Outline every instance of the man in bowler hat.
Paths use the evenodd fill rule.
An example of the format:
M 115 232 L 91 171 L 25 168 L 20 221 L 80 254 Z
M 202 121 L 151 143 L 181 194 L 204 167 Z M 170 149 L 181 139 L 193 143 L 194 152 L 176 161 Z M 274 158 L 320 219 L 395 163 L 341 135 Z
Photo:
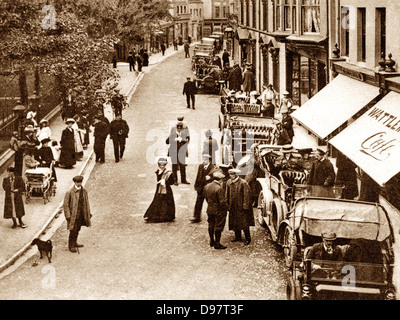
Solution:
M 77 243 L 78 234 L 82 226 L 91 227 L 91 219 L 92 215 L 90 209 L 87 190 L 83 188 L 82 184 L 83 180 L 83 176 L 78 175 L 73 178 L 74 185 L 71 189 L 66 192 L 63 205 L 64 213 L 65 217 L 67 221 L 67 228 L 70 232 L 69 234 L 68 247 L 71 252 L 78 252 L 77 248 L 83 247 L 83 245 Z

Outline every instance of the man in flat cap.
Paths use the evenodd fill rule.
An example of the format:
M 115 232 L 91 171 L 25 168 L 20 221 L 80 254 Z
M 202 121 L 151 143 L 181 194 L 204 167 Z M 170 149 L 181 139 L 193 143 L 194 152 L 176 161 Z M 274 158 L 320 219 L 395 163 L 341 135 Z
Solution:
M 194 212 L 193 219 L 190 221 L 193 223 L 197 223 L 201 221 L 201 214 L 203 203 L 205 198 L 204 191 L 205 186 L 211 182 L 212 182 L 212 172 L 216 170 L 217 166 L 211 162 L 211 156 L 207 154 L 203 154 L 202 159 L 202 163 L 199 165 L 195 182 L 194 187 L 197 193 L 196 202 L 194 208 Z
M 229 230 L 233 230 L 235 233 L 235 238 L 231 241 L 234 242 L 241 241 L 241 232 L 243 229 L 245 236 L 245 245 L 249 245 L 251 241 L 250 230 L 249 226 L 254 226 L 254 217 L 251 205 L 251 191 L 247 182 L 239 176 L 241 170 L 235 169 L 229 169 L 228 171 L 230 178 L 226 184 L 226 192 L 229 214 Z
M 191 77 L 187 77 L 187 80 L 184 85 L 183 90 L 183 95 L 185 95 L 186 93 L 187 108 L 191 109 L 190 108 L 190 99 L 192 102 L 192 108 L 194 111 L 195 107 L 195 94 L 197 93 L 197 89 L 196 85 L 191 79 Z
M 78 234 L 82 226 L 91 227 L 91 217 L 92 217 L 89 204 L 88 194 L 86 190 L 82 187 L 83 176 L 78 175 L 73 178 L 74 185 L 71 189 L 66 192 L 63 205 L 64 213 L 65 217 L 67 221 L 67 228 L 70 232 L 69 234 L 68 247 L 71 252 L 78 252 L 77 248 L 83 247 L 83 245 L 77 243 Z
M 213 173 L 213 181 L 207 184 L 204 188 L 204 195 L 206 200 L 208 204 L 207 210 L 208 220 L 208 229 L 210 240 L 210 246 L 216 249 L 224 249 L 228 248 L 220 243 L 221 235 L 225 225 L 227 213 L 227 205 L 225 191 L 222 180 L 225 176 L 219 169 Z
M 322 238 L 322 242 L 314 244 L 311 248 L 306 254 L 307 259 L 324 260 L 338 261 L 342 261 L 343 257 L 342 252 L 340 248 L 334 245 L 334 241 L 336 240 L 336 234 L 331 231 L 326 231 L 321 234 Z
M 315 155 L 316 161 L 313 162 L 308 180 L 307 179 L 307 184 L 328 187 L 330 187 L 334 185 L 336 175 L 332 164 L 329 159 L 326 158 L 326 152 L 319 148 L 316 149 Z

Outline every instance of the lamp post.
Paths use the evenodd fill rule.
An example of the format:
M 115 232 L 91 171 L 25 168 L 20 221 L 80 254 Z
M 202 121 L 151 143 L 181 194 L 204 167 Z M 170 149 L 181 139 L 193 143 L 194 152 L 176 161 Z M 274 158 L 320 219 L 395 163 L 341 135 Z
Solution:
M 13 109 L 14 116 L 16 117 L 14 124 L 14 131 L 17 131 L 20 137 L 22 136 L 24 127 L 24 119 L 26 107 L 22 104 L 20 100 L 19 101 L 18 99 L 17 104 Z

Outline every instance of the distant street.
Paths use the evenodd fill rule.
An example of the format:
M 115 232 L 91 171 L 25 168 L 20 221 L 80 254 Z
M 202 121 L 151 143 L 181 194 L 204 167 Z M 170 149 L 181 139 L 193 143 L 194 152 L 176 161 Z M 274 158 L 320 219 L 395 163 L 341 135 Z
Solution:
M 0 280 L 0 299 L 187 299 L 191 300 L 210 299 L 233 300 L 238 299 L 259 300 L 286 299 L 285 268 L 281 251 L 270 239 L 266 230 L 257 225 L 251 228 L 252 242 L 248 247 L 239 242 L 231 243 L 234 234 L 225 226 L 220 242 L 229 247 L 225 250 L 210 249 L 207 229 L 206 202 L 203 207 L 202 222 L 198 224 L 191 224 L 196 194 L 193 187 L 200 158 L 200 146 L 207 128 L 218 131 L 219 96 L 201 93 L 196 95 L 196 110 L 186 109 L 186 98 L 182 94 L 182 88 L 187 76 L 193 76 L 190 59 L 182 52 L 147 70 L 132 99 L 129 108 L 124 110 L 123 116 L 131 128 L 124 157 L 120 163 L 114 163 L 112 142 L 107 140 L 106 164 L 96 164 L 86 185 L 93 215 L 91 228 L 82 228 L 79 239 L 84 245 L 79 254 L 69 252 L 67 245 L 68 235 L 65 222 L 52 238 L 54 249 L 54 257 L 51 265 L 37 255 L 26 261 L 18 270 Z M 176 209 L 176 221 L 171 223 L 153 224 L 144 224 L 143 215 L 153 198 L 156 185 L 156 156 L 167 154 L 166 140 L 171 125 L 175 124 L 177 116 L 183 116 L 191 134 L 187 175 L 190 185 L 173 186 Z

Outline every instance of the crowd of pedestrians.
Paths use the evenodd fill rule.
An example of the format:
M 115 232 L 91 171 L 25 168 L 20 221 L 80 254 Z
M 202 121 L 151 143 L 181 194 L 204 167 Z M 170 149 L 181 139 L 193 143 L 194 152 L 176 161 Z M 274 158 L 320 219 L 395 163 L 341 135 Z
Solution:
M 13 220 L 12 229 L 17 226 L 17 219 L 22 229 L 28 226 L 21 220 L 25 213 L 24 203 L 21 198 L 27 190 L 28 182 L 27 170 L 46 167 L 51 169 L 51 186 L 57 181 L 57 175 L 56 168 L 63 169 L 72 169 L 78 161 L 82 161 L 85 151 L 89 144 L 89 132 L 93 131 L 96 162 L 105 163 L 105 150 L 106 140 L 109 135 L 113 142 L 115 162 L 119 162 L 123 156 L 125 148 L 125 142 L 129 132 L 129 127 L 126 121 L 122 119 L 123 102 L 116 93 L 116 98 L 111 101 L 115 117 L 111 122 L 102 114 L 94 115 L 91 120 L 89 115 L 76 113 L 72 115 L 72 111 L 77 110 L 73 106 L 73 100 L 69 99 L 69 104 L 62 110 L 61 115 L 65 125 L 60 137 L 54 137 L 47 119 L 36 119 L 37 113 L 33 111 L 29 111 L 21 123 L 21 132 L 14 131 L 10 140 L 10 147 L 14 152 L 14 165 L 7 169 L 8 176 L 3 180 L 3 188 L 5 192 L 5 205 L 3 218 Z

